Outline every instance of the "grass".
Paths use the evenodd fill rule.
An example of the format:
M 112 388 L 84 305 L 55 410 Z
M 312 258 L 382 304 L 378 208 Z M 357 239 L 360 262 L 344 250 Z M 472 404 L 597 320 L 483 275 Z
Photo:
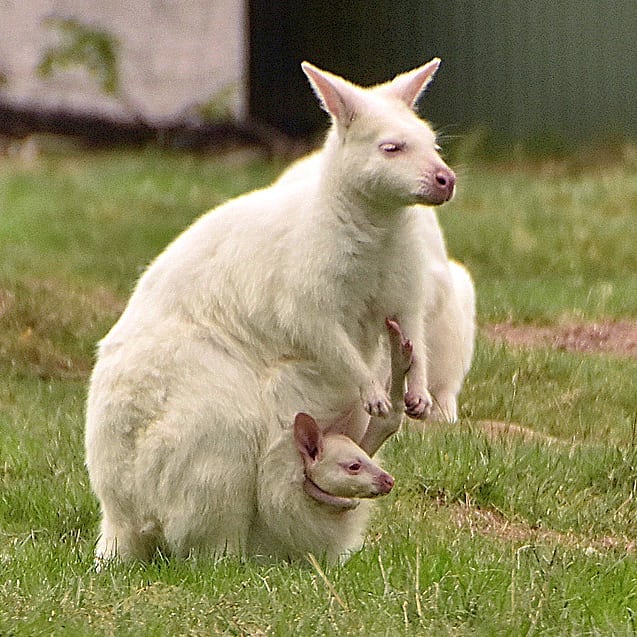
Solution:
M 0 635 L 338 635 L 634 635 L 637 609 L 637 360 L 512 347 L 479 337 L 475 361 L 461 398 L 461 422 L 455 427 L 430 426 L 424 433 L 405 431 L 385 446 L 384 464 L 398 480 L 394 492 L 380 501 L 364 549 L 343 566 L 327 568 L 318 563 L 294 565 L 227 558 L 215 562 L 167 560 L 114 566 L 96 574 L 91 561 L 99 513 L 83 465 L 83 408 L 95 343 L 115 321 L 141 268 L 180 230 L 205 209 L 237 193 L 267 183 L 283 166 L 254 157 L 205 158 L 148 151 L 44 155 L 31 163 L 0 157 Z M 480 323 L 504 320 L 542 324 L 637 317 L 637 163 L 628 148 L 623 156 L 477 162 L 460 156 L 462 188 L 456 200 L 440 213 L 452 254 L 467 263 L 477 281 Z M 486 419 L 521 424 L 535 436 L 489 435 L 480 423 Z

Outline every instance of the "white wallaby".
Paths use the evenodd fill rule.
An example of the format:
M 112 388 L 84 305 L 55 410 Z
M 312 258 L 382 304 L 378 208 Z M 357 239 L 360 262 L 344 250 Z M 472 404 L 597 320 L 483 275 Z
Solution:
M 312 413 L 325 432 L 343 433 L 359 444 L 366 436 L 369 451 L 397 427 L 386 388 L 386 317 L 398 322 L 413 348 L 414 357 L 406 378 L 405 411 L 414 418 L 426 418 L 434 405 L 428 387 L 439 386 L 454 396 L 462 381 L 462 364 L 459 381 L 438 378 L 429 362 L 424 328 L 436 313 L 436 282 L 427 278 L 438 269 L 440 258 L 432 259 L 428 238 L 439 232 L 433 212 L 421 204 L 440 205 L 454 196 L 455 176 L 438 155 L 434 132 L 412 109 L 440 64 L 438 59 L 380 86 L 364 89 L 306 63 L 303 68 L 333 121 L 323 149 L 303 166 L 267 188 L 238 197 L 203 216 L 171 244 L 145 271 L 119 321 L 101 342 L 89 389 L 86 437 L 87 467 L 102 508 L 102 535 L 96 552 L 102 557 L 143 555 L 160 534 L 178 554 L 202 546 L 239 552 L 248 544 L 249 522 L 254 516 L 262 451 L 302 412 Z M 449 299 L 454 280 L 446 260 L 440 299 Z M 458 320 L 450 310 L 449 318 L 458 332 Z
M 301 413 L 296 416 L 294 426 L 294 441 L 286 431 L 270 446 L 260 465 L 257 491 L 258 513 L 249 535 L 248 550 L 251 555 L 267 555 L 287 559 L 300 559 L 309 552 L 332 562 L 342 560 L 361 546 L 371 509 L 369 499 L 389 493 L 394 483 L 393 478 L 385 472 L 357 445 L 347 436 L 332 433 L 324 434 L 312 417 Z
M 260 466 L 257 491 L 258 513 L 248 538 L 251 554 L 264 554 L 287 558 L 298 558 L 309 552 L 319 555 L 330 561 L 342 560 L 361 546 L 371 510 L 370 498 L 388 493 L 393 488 L 393 478 L 382 470 L 370 458 L 386 439 L 381 428 L 369 427 L 359 447 L 345 435 L 333 433 L 324 434 L 311 416 L 300 413 L 295 418 L 293 444 L 289 432 L 283 432 L 269 448 Z M 413 362 L 413 344 L 404 337 L 397 322 L 388 320 L 386 324 L 389 336 L 391 371 L 388 387 L 393 404 L 400 404 L 405 375 Z M 402 410 L 393 408 L 386 418 L 398 427 Z M 302 459 L 302 464 L 292 449 L 294 443 Z
M 181 428 L 168 418 L 139 431 L 130 457 L 116 466 L 91 472 L 103 507 L 102 533 L 95 553 L 100 562 L 115 557 L 126 559 L 149 559 L 158 548 L 170 555 L 184 556 L 195 554 L 218 556 L 224 554 L 261 555 L 287 559 L 299 559 L 310 552 L 331 562 L 342 560 L 361 546 L 371 510 L 370 499 L 390 492 L 395 481 L 347 436 L 323 430 L 310 415 L 300 413 L 295 416 L 293 428 L 263 427 L 257 422 L 250 427 L 240 419 L 228 418 L 230 429 L 203 427 L 195 412 L 183 404 Z M 395 386 L 401 388 L 411 360 L 411 345 L 403 339 L 398 324 L 388 323 Z M 229 381 L 246 381 L 233 373 L 233 362 L 224 360 L 224 371 L 230 371 Z M 390 416 L 400 418 L 399 412 Z
M 472 278 L 464 266 L 448 257 L 444 239 L 435 212 L 430 208 L 418 206 L 420 215 L 417 241 L 421 242 L 426 252 L 422 277 L 425 284 L 419 295 L 424 309 L 423 337 L 425 345 L 427 377 L 434 404 L 429 415 L 432 420 L 441 420 L 453 423 L 457 420 L 457 397 L 461 389 L 464 378 L 471 366 L 475 337 L 475 292 Z M 306 180 L 310 184 L 321 171 L 321 154 L 316 152 L 291 165 L 279 178 L 277 183 L 287 183 Z M 378 423 L 382 428 L 391 429 L 392 423 Z M 396 400 L 398 393 L 391 399 Z

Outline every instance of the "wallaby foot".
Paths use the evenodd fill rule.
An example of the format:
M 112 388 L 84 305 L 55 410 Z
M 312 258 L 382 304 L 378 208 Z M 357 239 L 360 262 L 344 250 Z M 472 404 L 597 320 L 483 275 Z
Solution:
M 149 560 L 155 546 L 154 536 L 144 537 L 138 532 L 124 525 L 117 525 L 108 519 L 103 519 L 101 527 L 101 531 L 95 551 L 95 564 L 98 569 L 108 562 L 118 559 L 134 559 Z
M 431 420 L 441 422 L 454 423 L 458 420 L 457 405 L 457 400 L 454 392 L 446 391 L 443 391 L 434 393 L 434 405 L 431 411 L 430 418 Z
M 397 379 L 399 373 L 401 380 L 406 378 L 407 390 L 404 396 L 405 412 L 411 419 L 424 419 L 428 417 L 433 405 L 432 397 L 424 385 L 423 380 L 422 361 L 415 359 L 413 342 L 406 338 L 398 322 L 388 318 L 385 322 L 388 329 L 392 351 L 392 378 Z M 394 400 L 397 386 L 395 386 L 392 392 Z
M 413 344 L 411 340 L 405 338 L 398 322 L 389 318 L 385 320 L 390 340 L 392 372 L 392 381 L 399 378 L 404 379 L 411 366 L 413 358 Z
M 397 322 L 387 319 L 386 324 L 389 333 L 392 352 L 392 376 L 395 382 L 401 378 L 401 388 L 405 378 L 407 382 L 407 390 L 404 396 L 405 412 L 412 419 L 424 419 L 428 417 L 433 405 L 433 400 L 429 392 L 422 384 L 418 371 L 414 372 L 415 363 L 419 362 L 415 360 L 413 351 L 414 347 L 412 341 L 406 338 Z M 395 385 L 392 392 L 392 400 L 394 400 L 399 386 Z

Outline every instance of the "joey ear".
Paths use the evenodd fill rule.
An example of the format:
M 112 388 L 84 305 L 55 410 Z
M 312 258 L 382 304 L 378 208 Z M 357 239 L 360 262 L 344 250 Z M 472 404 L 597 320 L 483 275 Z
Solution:
M 356 88 L 346 80 L 336 75 L 320 69 L 308 62 L 303 62 L 301 66 L 323 107 L 332 117 L 338 123 L 347 127 L 355 117 L 357 99 Z
M 316 421 L 310 415 L 300 412 L 295 416 L 294 429 L 294 438 L 296 446 L 302 457 L 305 464 L 313 464 L 321 458 L 323 451 L 323 435 Z
M 420 67 L 399 75 L 386 85 L 387 90 L 407 104 L 409 107 L 414 108 L 419 99 L 433 77 L 439 67 L 441 62 L 440 58 L 434 58 L 426 64 Z

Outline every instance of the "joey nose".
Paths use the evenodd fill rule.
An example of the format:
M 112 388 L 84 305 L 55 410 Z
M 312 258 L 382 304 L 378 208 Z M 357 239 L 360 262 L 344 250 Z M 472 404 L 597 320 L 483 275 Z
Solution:
M 454 193 L 456 178 L 455 173 L 451 170 L 447 168 L 444 168 L 437 171 L 434 176 L 434 182 L 436 187 L 443 197 L 444 202 L 451 199 Z
M 377 483 L 379 488 L 380 493 L 385 494 L 389 493 L 392 489 L 394 485 L 394 478 L 390 474 L 386 473 L 382 473 L 377 479 Z

